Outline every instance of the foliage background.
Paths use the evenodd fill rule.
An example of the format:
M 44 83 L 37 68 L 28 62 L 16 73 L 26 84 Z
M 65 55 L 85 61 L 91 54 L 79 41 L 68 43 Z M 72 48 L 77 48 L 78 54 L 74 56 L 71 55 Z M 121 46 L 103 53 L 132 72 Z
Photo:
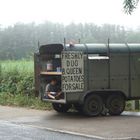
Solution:
M 135 30 L 129 29 L 119 25 L 112 25 L 108 24 L 100 25 L 96 25 L 93 23 L 80 24 L 76 24 L 72 23 L 68 25 L 64 25 L 59 23 L 54 23 L 47 21 L 45 23 L 39 24 L 38 25 L 33 23 L 28 24 L 18 23 L 13 26 L 5 27 L 4 29 L 1 25 L 0 28 L 0 60 L 15 59 L 31 58 L 32 57 L 34 52 L 37 51 L 38 47 L 38 42 L 39 40 L 40 44 L 53 43 L 63 43 L 64 37 L 66 38 L 67 42 L 73 41 L 74 43 L 78 43 L 79 38 L 80 39 L 82 44 L 83 43 L 106 43 L 108 38 L 110 38 L 110 42 L 113 43 L 140 43 L 140 27 Z

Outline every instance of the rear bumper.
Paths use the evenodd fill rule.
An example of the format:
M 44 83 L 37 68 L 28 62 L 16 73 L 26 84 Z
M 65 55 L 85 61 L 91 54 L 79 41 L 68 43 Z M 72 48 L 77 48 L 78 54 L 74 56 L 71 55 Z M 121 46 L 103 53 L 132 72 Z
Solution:
M 66 100 L 64 99 L 57 100 L 47 99 L 43 98 L 45 99 L 42 99 L 42 101 L 54 103 L 57 103 L 66 104 Z

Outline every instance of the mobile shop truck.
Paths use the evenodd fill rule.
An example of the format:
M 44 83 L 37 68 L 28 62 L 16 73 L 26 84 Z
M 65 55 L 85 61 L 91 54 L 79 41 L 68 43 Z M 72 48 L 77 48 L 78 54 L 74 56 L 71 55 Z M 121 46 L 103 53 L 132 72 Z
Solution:
M 40 96 L 43 101 L 51 102 L 54 109 L 58 112 L 67 112 L 71 108 L 72 104 L 75 108 L 75 109 L 89 116 L 97 116 L 101 114 L 106 107 L 110 115 L 120 115 L 124 110 L 126 101 L 140 99 L 140 44 L 73 44 L 75 45 L 68 44 L 64 45 L 60 44 L 49 44 L 40 46 L 38 52 L 34 54 L 35 70 L 35 82 L 36 94 Z M 64 97 L 58 100 L 54 100 L 44 97 L 45 91 L 45 87 L 52 77 L 56 77 L 63 93 L 64 93 Z

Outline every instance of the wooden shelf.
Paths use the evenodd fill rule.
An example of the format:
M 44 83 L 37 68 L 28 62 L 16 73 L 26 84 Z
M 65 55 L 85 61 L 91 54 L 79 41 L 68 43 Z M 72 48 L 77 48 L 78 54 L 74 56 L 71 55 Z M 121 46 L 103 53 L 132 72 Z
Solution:
M 45 75 L 62 75 L 62 72 L 40 72 L 40 74 Z

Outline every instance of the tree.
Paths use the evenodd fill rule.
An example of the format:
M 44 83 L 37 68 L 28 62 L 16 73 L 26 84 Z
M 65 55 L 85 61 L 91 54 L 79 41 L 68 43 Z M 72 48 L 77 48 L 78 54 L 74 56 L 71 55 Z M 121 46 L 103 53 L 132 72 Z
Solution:
M 133 14 L 132 13 L 134 10 L 134 8 L 135 10 L 139 2 L 139 0 L 124 0 L 124 7 L 125 13 L 129 14 Z

